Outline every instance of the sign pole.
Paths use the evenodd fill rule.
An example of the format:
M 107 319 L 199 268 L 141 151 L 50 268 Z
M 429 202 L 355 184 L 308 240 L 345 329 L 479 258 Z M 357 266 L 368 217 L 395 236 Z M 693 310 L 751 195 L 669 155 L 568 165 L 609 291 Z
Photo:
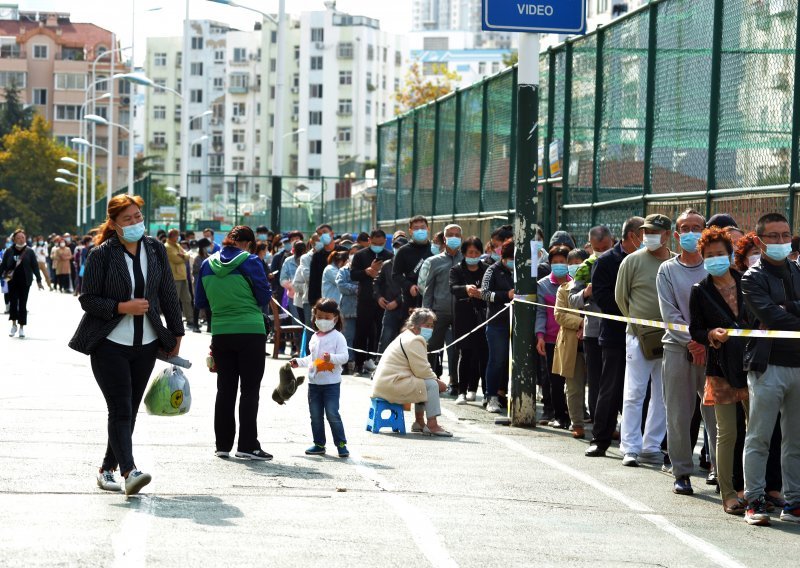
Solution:
M 532 262 L 532 243 L 536 237 L 536 230 L 538 138 L 539 40 L 539 33 L 520 33 L 519 38 L 519 48 L 517 104 L 518 120 L 517 135 L 516 212 L 514 225 L 515 245 L 515 294 L 535 299 L 537 288 L 536 262 Z M 512 426 L 536 426 L 536 411 L 535 330 L 536 307 L 515 301 L 512 308 L 511 392 L 509 414 Z

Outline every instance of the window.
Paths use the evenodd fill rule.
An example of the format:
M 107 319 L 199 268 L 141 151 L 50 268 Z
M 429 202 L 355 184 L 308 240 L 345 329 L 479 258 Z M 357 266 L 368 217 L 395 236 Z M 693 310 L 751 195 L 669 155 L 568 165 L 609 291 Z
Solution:
M 224 85 L 224 81 L 222 77 L 214 77 L 213 80 L 213 85 L 214 89 L 223 89 Z
M 309 111 L 309 125 L 322 125 L 322 111 Z
M 367 89 L 375 88 L 373 86 L 372 77 L 372 73 L 368 71 L 367 73 L 366 71 L 366 79 Z
M 243 62 L 247 60 L 246 48 L 238 47 L 233 49 L 233 58 L 234 62 Z
M 27 74 L 22 71 L 0 71 L 0 87 L 5 87 L 9 86 L 13 83 L 20 88 L 26 87 L 26 82 Z
M 238 172 L 244 171 L 245 167 L 245 158 L 240 156 L 236 156 L 232 158 L 232 170 Z
M 308 171 L 308 177 L 311 178 L 320 178 L 321 176 L 321 170 L 316 168 L 309 168 Z
M 166 79 L 161 78 L 159 79 L 154 79 L 154 84 L 156 88 L 153 90 L 154 94 L 162 95 L 166 93 L 164 89 L 166 86 Z
M 270 72 L 276 72 L 277 70 L 277 62 L 276 58 L 271 58 L 270 61 Z
M 154 66 L 159 67 L 165 67 L 167 64 L 167 53 L 154 53 L 153 58 L 153 62 Z
M 372 106 L 372 101 L 368 100 L 366 101 L 365 102 L 365 111 L 366 115 L 370 115 L 371 114 Z
M 33 88 L 33 104 L 38 105 L 47 105 L 47 89 L 37 88 Z
M 401 51 L 397 50 L 395 53 L 395 66 L 401 66 L 402 64 L 402 55 Z
M 48 59 L 48 45 L 33 45 L 33 59 Z
M 260 144 L 261 142 L 261 130 L 256 130 L 255 133 L 255 142 L 256 144 Z
M 153 132 L 153 146 L 166 146 L 166 132 Z
M 183 79 L 180 78 L 176 79 L 176 84 L 175 89 L 178 93 L 182 93 L 182 80 Z M 128 83 L 127 81 L 123 83 Z
M 81 116 L 80 111 L 80 105 L 56 105 L 55 119 L 58 120 L 73 121 L 80 120 Z
M 96 106 L 94 110 L 95 110 L 95 114 L 102 117 L 103 119 L 108 120 L 110 119 L 108 111 L 108 107 L 109 106 L 106 105 L 102 106 Z
M 128 125 L 130 122 L 130 111 L 126 109 L 124 110 L 120 109 L 118 112 L 117 119 L 118 123 L 124 125 Z
M 203 38 L 201 37 L 192 37 L 191 40 L 191 49 L 195 50 L 199 50 L 203 48 Z
M 202 76 L 203 74 L 203 63 L 201 62 L 194 62 L 190 64 L 190 74 L 193 76 Z
M 339 71 L 339 85 L 352 85 L 352 71 Z
M 348 115 L 352 114 L 352 99 L 340 99 L 338 102 L 338 109 L 337 114 L 342 115 Z
M 293 76 L 293 81 L 292 86 L 296 88 L 299 88 L 299 74 L 297 73 L 296 72 Z
M 202 180 L 202 172 L 199 170 L 192 170 L 190 171 L 189 182 L 192 183 L 199 184 Z
M 273 86 L 270 86 L 270 99 L 275 99 L 276 93 L 276 88 L 273 84 Z
M 387 62 L 388 52 L 388 48 L 384 46 L 382 49 L 382 60 L 385 64 Z
M 249 82 L 249 75 L 245 73 L 232 73 L 229 77 L 230 88 L 235 91 L 247 90 Z
M 386 90 L 386 75 L 382 75 L 381 78 L 381 88 L 382 90 Z
M 492 73 L 494 74 L 499 72 L 500 68 L 500 63 L 498 62 L 492 62 Z
M 195 103 L 202 103 L 203 101 L 203 91 L 200 89 L 192 89 L 190 92 L 190 102 Z
M 312 56 L 310 59 L 310 66 L 311 70 L 323 70 L 323 56 Z
M 214 55 L 214 62 L 215 64 L 220 63 L 224 63 L 225 58 L 225 54 L 224 50 L 215 50 Z
M 174 111 L 174 120 L 176 121 L 180 121 L 181 117 L 182 107 L 181 105 L 176 105 Z
M 323 84 L 310 84 L 310 98 L 322 98 L 323 94 Z
M 386 118 L 386 103 L 384 102 L 385 103 L 381 103 L 381 114 L 383 118 Z
M 372 142 L 372 127 L 366 127 L 365 130 L 365 136 L 364 140 L 365 144 L 371 144 Z
M 232 132 L 232 144 L 245 144 L 245 133 L 244 129 L 234 129 Z
M 338 128 L 337 135 L 337 140 L 340 142 L 350 142 L 352 135 L 352 129 L 348 127 L 344 128 Z
M 275 123 L 275 115 L 272 113 L 270 113 L 269 116 L 269 127 L 273 127 L 274 129 Z
M 85 90 L 87 83 L 87 77 L 85 74 L 77 73 L 55 73 L 55 90 Z
M 234 102 L 232 105 L 232 116 L 237 117 L 242 117 L 246 116 L 246 102 Z
M 296 45 L 295 47 L 294 45 L 294 58 L 297 62 L 300 58 L 300 47 Z
M 394 81 L 394 91 L 398 91 L 400 88 L 400 78 L 395 78 Z
M 337 47 L 337 54 L 338 58 L 345 59 L 352 59 L 353 57 L 354 48 L 353 43 L 349 42 L 340 42 Z
M 277 31 L 273 30 L 272 29 L 270 36 L 270 40 L 272 44 L 276 44 L 277 42 Z
M 478 67 L 478 74 L 481 75 L 485 75 L 486 71 L 486 63 L 484 62 L 479 62 Z
M 322 154 L 322 140 L 309 140 L 309 154 Z
M 223 146 L 224 142 L 223 139 L 223 135 L 220 133 L 214 133 L 212 137 L 212 146 L 215 150 L 219 149 Z
M 254 161 L 254 168 L 255 172 L 260 170 L 261 162 L 260 156 L 255 156 Z M 260 189 L 260 185 L 256 184 L 256 193 L 258 193 Z
M 181 161 L 180 158 L 176 158 L 174 161 L 175 166 L 174 169 L 175 172 L 180 172 L 180 165 Z
M 128 156 L 128 139 L 117 140 L 117 154 L 120 156 Z
M 176 64 L 175 62 L 176 67 L 181 67 L 182 65 L 182 51 L 178 51 L 177 53 L 176 51 Z
M 316 42 L 324 42 L 324 28 L 311 28 L 311 41 Z
M 213 174 L 216 173 L 223 173 L 224 169 L 224 156 L 221 154 L 210 154 L 209 157 L 209 173 Z M 175 171 L 178 171 L 177 167 Z
M 160 105 L 153 107 L 153 119 L 166 119 L 166 106 Z
M 202 154 L 203 144 L 199 142 L 191 146 L 191 156 L 197 158 L 202 158 Z
M 371 61 L 375 59 L 374 47 L 372 44 L 368 44 L 367 47 L 367 60 Z
M 108 85 L 107 76 L 101 75 L 96 77 L 97 82 L 95 89 L 97 91 L 103 92 L 108 90 Z M 127 81 L 122 81 L 125 82 Z
M 442 37 L 427 37 L 423 38 L 423 50 L 428 51 L 447 51 L 449 48 L 449 38 L 446 36 Z

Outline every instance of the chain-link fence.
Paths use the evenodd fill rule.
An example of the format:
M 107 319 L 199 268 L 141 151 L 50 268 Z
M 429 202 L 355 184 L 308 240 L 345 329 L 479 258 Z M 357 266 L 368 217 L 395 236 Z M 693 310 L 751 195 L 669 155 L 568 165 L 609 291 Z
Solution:
M 761 213 L 783 211 L 797 230 L 796 206 L 800 175 L 800 92 L 794 89 L 800 73 L 798 56 L 798 0 L 656 0 L 588 35 L 567 42 L 540 54 L 539 156 L 537 221 L 547 234 L 559 228 L 580 236 L 595 224 L 604 223 L 618 231 L 627 216 L 661 212 L 674 217 L 685 207 L 692 206 L 708 214 L 731 212 L 743 228 L 752 228 Z M 404 227 L 409 216 L 420 214 L 434 218 L 434 230 L 449 222 L 458 222 L 468 231 L 484 236 L 494 227 L 513 217 L 515 200 L 516 110 L 517 69 L 509 69 L 379 126 L 378 224 L 388 230 Z

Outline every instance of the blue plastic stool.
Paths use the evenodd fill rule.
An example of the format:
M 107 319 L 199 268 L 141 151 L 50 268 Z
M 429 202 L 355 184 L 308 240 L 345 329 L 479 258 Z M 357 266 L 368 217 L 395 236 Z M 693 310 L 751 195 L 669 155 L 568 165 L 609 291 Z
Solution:
M 390 403 L 384 399 L 378 398 L 371 398 L 372 402 L 366 427 L 366 430 L 377 434 L 384 427 L 391 427 L 394 432 L 404 434 L 406 433 L 403 405 Z M 389 418 L 383 418 L 384 410 L 389 412 Z

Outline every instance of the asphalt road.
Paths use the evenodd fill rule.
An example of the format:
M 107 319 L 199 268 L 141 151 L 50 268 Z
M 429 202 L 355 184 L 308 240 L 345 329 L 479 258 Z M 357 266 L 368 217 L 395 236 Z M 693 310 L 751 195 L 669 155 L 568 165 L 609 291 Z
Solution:
M 771 528 L 748 527 L 741 518 L 725 515 L 714 492 L 698 469 L 693 497 L 673 495 L 670 478 L 655 467 L 623 468 L 616 448 L 604 459 L 583 458 L 586 443 L 549 428 L 516 429 L 500 426 L 477 404 L 459 408 L 447 400 L 442 424 L 456 435 L 451 439 L 430 439 L 418 435 L 374 434 L 364 431 L 371 389 L 368 379 L 345 377 L 341 405 L 352 458 L 306 457 L 303 450 L 311 443 L 305 385 L 285 407 L 270 400 L 280 363 L 268 358 L 259 423 L 261 446 L 276 457 L 271 463 L 219 459 L 213 456 L 213 407 L 216 379 L 203 366 L 210 335 L 189 333 L 181 353 L 195 363 L 189 372 L 194 403 L 190 414 L 176 418 L 149 417 L 142 408 L 133 442 L 137 465 L 154 476 L 144 495 L 129 499 L 97 489 L 94 476 L 105 448 L 106 409 L 86 358 L 65 346 L 82 314 L 76 298 L 33 289 L 27 339 L 10 339 L 4 326 L 0 348 L 0 566 L 225 566 L 235 563 L 259 566 L 593 566 L 748 566 L 792 562 L 800 548 L 800 526 L 774 521 Z

